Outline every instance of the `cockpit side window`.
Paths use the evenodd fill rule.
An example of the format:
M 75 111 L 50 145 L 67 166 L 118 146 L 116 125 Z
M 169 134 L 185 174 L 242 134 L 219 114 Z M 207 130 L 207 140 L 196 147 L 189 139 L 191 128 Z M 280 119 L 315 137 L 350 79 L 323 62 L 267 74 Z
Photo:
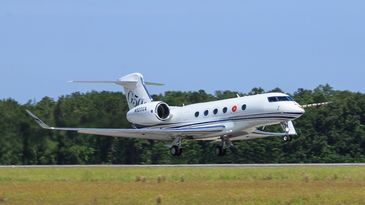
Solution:
M 289 101 L 289 99 L 285 96 L 281 96 L 277 97 L 279 101 Z
M 294 99 L 292 97 L 288 96 L 287 99 L 288 97 L 289 101 L 294 101 Z
M 292 98 L 289 96 L 271 96 L 273 97 L 268 97 L 268 101 L 271 102 L 286 101 L 294 101 L 293 98 Z
M 277 102 L 278 101 L 277 97 L 268 97 L 268 101 L 271 102 Z

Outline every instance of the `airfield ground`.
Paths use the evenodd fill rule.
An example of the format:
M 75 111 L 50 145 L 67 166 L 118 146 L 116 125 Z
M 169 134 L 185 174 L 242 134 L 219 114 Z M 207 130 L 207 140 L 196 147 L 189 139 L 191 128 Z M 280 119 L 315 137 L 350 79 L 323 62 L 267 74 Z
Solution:
M 48 204 L 78 204 L 92 205 L 99 204 L 190 204 L 245 204 L 276 204 L 280 205 L 305 204 L 334 204 L 338 205 L 345 204 L 365 205 L 365 166 L 307 166 L 229 167 L 110 167 L 43 167 L 39 168 L 29 167 L 12 167 L 0 168 L 0 204 L 25 204 L 29 205 Z

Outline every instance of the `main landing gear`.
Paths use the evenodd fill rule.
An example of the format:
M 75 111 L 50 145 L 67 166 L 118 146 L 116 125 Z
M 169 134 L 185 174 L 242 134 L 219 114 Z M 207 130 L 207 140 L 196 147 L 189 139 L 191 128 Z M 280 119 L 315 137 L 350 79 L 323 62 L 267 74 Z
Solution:
M 227 149 L 228 148 L 232 149 L 234 152 L 233 148 L 234 148 L 233 144 L 228 137 L 221 137 L 220 140 L 221 140 L 220 144 L 216 146 L 215 151 L 217 156 L 222 156 L 226 155 Z M 173 156 L 181 156 L 183 150 L 182 147 L 182 138 L 180 137 L 176 137 L 170 146 L 170 154 Z
M 215 151 L 217 156 L 224 156 L 226 153 L 226 148 L 223 148 L 223 146 L 219 145 L 217 147 L 216 145 L 216 150 Z
M 220 145 L 216 146 L 216 147 L 215 151 L 217 156 L 224 156 L 226 153 L 227 148 L 233 148 L 233 143 L 228 139 L 230 138 L 225 137 L 221 137 L 221 141 Z
M 176 137 L 174 141 L 172 143 L 170 149 L 170 154 L 173 156 L 179 156 L 181 155 L 183 150 L 182 149 L 181 137 Z

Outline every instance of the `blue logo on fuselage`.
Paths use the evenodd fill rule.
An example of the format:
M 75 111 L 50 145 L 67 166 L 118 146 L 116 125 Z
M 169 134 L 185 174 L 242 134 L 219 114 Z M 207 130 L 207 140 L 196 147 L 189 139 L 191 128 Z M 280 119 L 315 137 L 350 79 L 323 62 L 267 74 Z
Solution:
M 137 106 L 145 103 L 145 99 L 141 98 L 132 91 L 129 91 L 127 95 L 127 97 L 129 104 L 133 105 L 135 107 Z

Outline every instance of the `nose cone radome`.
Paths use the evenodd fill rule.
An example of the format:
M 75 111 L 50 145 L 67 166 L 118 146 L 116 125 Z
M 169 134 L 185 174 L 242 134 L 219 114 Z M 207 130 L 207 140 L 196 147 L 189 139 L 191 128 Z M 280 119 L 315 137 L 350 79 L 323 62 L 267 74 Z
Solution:
M 298 103 L 294 102 L 295 103 L 291 104 L 287 107 L 288 111 L 289 112 L 296 116 L 296 118 L 298 118 L 304 114 L 305 112 L 305 111 Z
M 305 112 L 305 110 L 299 105 L 297 105 L 295 109 L 295 112 L 298 113 L 299 116 L 303 115 Z

